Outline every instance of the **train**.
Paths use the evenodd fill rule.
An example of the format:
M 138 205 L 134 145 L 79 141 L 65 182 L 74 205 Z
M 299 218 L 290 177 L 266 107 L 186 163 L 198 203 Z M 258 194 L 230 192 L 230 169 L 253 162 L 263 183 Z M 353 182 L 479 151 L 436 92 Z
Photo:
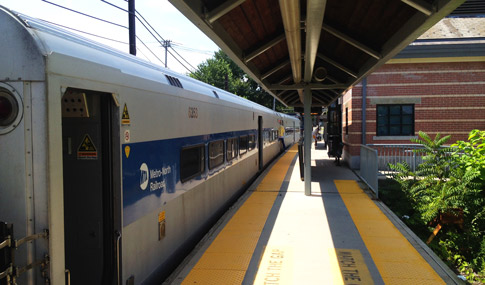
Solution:
M 47 22 L 14 12 L 0 6 L 0 132 L 0 284 L 156 284 L 165 278 L 266 166 L 282 152 L 282 139 L 287 147 L 300 139 L 300 118 L 282 114 L 217 88 L 72 33 Z M 277 130 L 283 126 L 285 135 L 280 137 Z

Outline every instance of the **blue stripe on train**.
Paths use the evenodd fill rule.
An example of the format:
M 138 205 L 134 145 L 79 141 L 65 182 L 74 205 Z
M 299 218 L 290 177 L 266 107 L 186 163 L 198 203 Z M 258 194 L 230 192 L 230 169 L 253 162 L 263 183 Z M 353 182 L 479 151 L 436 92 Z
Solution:
M 236 137 L 243 135 L 252 134 L 257 135 L 257 130 L 240 131 L 162 140 L 123 144 L 122 169 L 123 193 L 123 225 L 126 226 L 149 213 L 154 211 L 170 200 L 201 183 L 211 176 L 225 168 L 229 163 L 225 164 L 214 170 L 207 171 L 207 143 L 211 141 Z M 185 183 L 180 183 L 180 150 L 184 147 L 205 143 L 206 170 L 203 174 L 196 177 Z

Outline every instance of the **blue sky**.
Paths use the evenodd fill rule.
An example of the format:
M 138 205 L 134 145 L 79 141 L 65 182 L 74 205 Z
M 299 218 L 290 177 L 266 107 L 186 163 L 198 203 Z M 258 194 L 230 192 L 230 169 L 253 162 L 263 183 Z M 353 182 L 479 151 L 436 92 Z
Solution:
M 218 50 L 217 46 L 201 32 L 175 8 L 166 0 L 136 0 L 136 9 L 156 30 L 165 40 L 171 40 L 176 51 L 190 63 L 181 62 L 188 68 L 192 69 L 190 65 L 195 67 L 213 55 L 214 51 Z M 69 11 L 55 6 L 40 0 L 0 0 L 0 5 L 21 13 L 93 34 L 116 40 L 122 43 L 82 34 L 82 36 L 89 38 L 123 51 L 128 52 L 128 29 L 104 23 Z M 100 0 L 47 0 L 50 2 L 125 26 L 128 26 L 128 14 Z M 137 20 L 136 26 L 137 34 L 159 59 L 165 62 L 165 51 L 158 43 Z M 137 56 L 148 60 L 159 65 L 163 65 L 155 56 L 140 43 L 137 43 Z M 168 59 L 168 68 L 184 74 L 189 71 L 181 65 L 169 54 Z M 127 10 L 128 5 L 125 0 L 104 0 Z

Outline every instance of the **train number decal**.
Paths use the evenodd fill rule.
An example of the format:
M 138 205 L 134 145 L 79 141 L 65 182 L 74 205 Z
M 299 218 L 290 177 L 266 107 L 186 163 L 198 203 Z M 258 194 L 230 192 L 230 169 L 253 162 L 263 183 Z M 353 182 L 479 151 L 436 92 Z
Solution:
M 188 117 L 190 118 L 197 119 L 198 117 L 198 108 L 196 107 L 189 107 L 188 110 Z

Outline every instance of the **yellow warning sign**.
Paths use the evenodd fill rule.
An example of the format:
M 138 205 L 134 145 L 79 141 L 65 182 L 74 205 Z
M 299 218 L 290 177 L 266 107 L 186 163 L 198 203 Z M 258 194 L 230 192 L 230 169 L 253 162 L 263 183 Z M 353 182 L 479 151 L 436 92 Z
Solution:
M 122 122 L 121 120 L 122 125 L 129 125 L 130 123 L 130 118 L 126 103 L 124 105 L 122 117 Z
M 159 213 L 158 217 L 158 221 L 161 222 L 165 220 L 165 211 L 163 211 Z
M 92 140 L 88 134 L 86 134 L 83 139 L 83 140 L 80 145 L 77 152 L 77 159 L 82 159 L 93 160 L 97 159 L 97 150 Z

